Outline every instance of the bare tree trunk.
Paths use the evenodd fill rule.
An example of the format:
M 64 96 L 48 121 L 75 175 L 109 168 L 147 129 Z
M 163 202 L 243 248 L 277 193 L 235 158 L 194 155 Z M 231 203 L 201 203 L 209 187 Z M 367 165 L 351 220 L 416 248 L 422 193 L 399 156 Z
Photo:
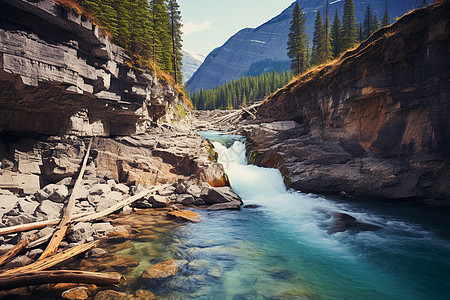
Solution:
M 71 195 L 66 205 L 64 213 L 58 226 L 54 233 L 54 234 L 47 247 L 42 254 L 39 259 L 42 259 L 50 255 L 54 254 L 57 250 L 60 244 L 63 239 L 70 224 L 75 206 L 76 195 L 78 190 L 80 187 L 87 163 L 90 151 L 92 144 L 92 139 L 91 137 L 87 151 L 84 158 L 80 172 L 76 181 Z
M 22 273 L 15 274 L 4 276 L 0 276 L 0 290 L 11 289 L 19 287 L 55 283 L 81 283 L 101 285 L 115 285 L 124 284 L 125 280 L 123 276 L 119 274 L 111 274 L 90 272 L 70 270 L 57 270 L 53 271 L 45 271 Z
M 76 256 L 77 255 L 87 251 L 95 247 L 97 247 L 100 241 L 94 241 L 92 242 L 73 247 L 69 249 L 65 250 L 61 252 L 37 261 L 31 264 L 24 266 L 5 271 L 0 273 L 0 276 L 12 275 L 14 274 L 31 272 L 45 270 L 67 260 Z

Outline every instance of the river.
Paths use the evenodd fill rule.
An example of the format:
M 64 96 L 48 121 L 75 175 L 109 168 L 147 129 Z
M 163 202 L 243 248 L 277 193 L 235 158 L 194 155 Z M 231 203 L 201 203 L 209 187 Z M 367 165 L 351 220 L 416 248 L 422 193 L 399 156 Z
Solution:
M 149 289 L 162 299 L 273 300 L 309 299 L 333 300 L 447 300 L 450 293 L 450 240 L 448 211 L 401 203 L 392 203 L 365 199 L 343 200 L 286 190 L 279 170 L 263 168 L 247 164 L 245 156 L 245 141 L 242 137 L 230 135 L 224 136 L 216 132 L 202 132 L 202 136 L 211 140 L 228 175 L 233 189 L 242 197 L 245 204 L 254 207 L 233 211 L 210 211 L 198 208 L 190 208 L 201 216 L 201 223 L 174 223 L 165 219 L 163 214 L 156 210 L 152 213 L 158 216 L 159 221 L 144 212 L 122 217 L 131 219 L 125 222 L 143 225 L 139 228 L 140 234 L 122 244 L 113 244 L 105 249 L 120 261 L 136 261 L 136 266 L 119 269 L 122 274 L 136 278 L 124 289 L 131 294 L 138 289 Z M 380 226 L 380 230 L 355 234 L 349 232 L 327 233 L 335 211 L 349 214 L 361 221 Z M 177 275 L 164 280 L 146 281 L 138 278 L 143 270 L 154 264 L 171 259 L 176 260 L 181 267 Z M 34 293 L 28 299 L 55 299 L 54 296 Z M 106 264 L 103 258 L 89 264 Z
M 373 201 L 355 201 L 349 202 L 286 190 L 279 170 L 258 167 L 246 164 L 244 140 L 238 136 L 223 136 L 213 132 L 204 132 L 203 136 L 212 140 L 228 175 L 233 189 L 243 198 L 245 205 L 254 204 L 257 208 L 244 208 L 240 211 L 209 212 L 205 210 L 195 210 L 202 216 L 202 222 L 179 228 L 177 233 L 181 243 L 178 248 L 184 259 L 197 262 L 189 275 L 191 283 L 184 287 L 181 280 L 178 287 L 185 297 L 196 299 L 391 299 L 449 299 L 450 247 L 448 213 L 437 210 L 403 204 Z M 328 234 L 328 229 L 333 211 L 348 213 L 362 221 L 381 226 L 382 230 L 353 234 L 347 232 Z

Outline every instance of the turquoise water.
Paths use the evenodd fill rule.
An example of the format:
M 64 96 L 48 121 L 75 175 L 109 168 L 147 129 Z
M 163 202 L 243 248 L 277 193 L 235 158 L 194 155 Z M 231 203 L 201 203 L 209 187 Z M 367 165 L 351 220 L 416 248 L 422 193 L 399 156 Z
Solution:
M 146 267 L 173 258 L 180 265 L 180 273 L 164 280 L 150 281 L 138 280 L 130 286 L 128 293 L 145 287 L 158 295 L 160 299 L 256 299 L 297 299 L 390 300 L 449 299 L 450 241 L 448 212 L 403 204 L 358 200 L 349 202 L 286 190 L 280 172 L 246 164 L 244 141 L 242 137 L 229 135 L 223 136 L 216 132 L 207 132 L 204 136 L 212 140 L 219 155 L 219 160 L 224 166 L 233 188 L 243 199 L 246 204 L 255 204 L 258 208 L 243 208 L 239 211 L 209 211 L 204 209 L 190 208 L 200 215 L 202 222 L 193 224 L 152 225 L 150 237 L 138 236 L 131 246 L 119 251 L 115 255 L 131 256 L 139 260 L 139 264 L 129 275 L 138 277 Z M 333 234 L 327 234 L 333 212 L 343 212 L 353 215 L 361 221 L 382 226 L 382 230 L 352 234 L 346 232 Z
M 167 292 L 189 299 L 393 299 L 449 299 L 450 241 L 448 233 L 448 213 L 421 207 L 371 201 L 346 203 L 314 195 L 285 190 L 281 176 L 277 170 L 267 169 L 246 165 L 244 156 L 245 148 L 241 138 L 227 136 L 228 149 L 218 143 L 214 143 L 234 189 L 244 200 L 245 204 L 257 204 L 259 208 L 236 211 L 210 212 L 205 210 L 196 210 L 201 216 L 202 222 L 177 228 L 173 233 L 178 241 L 176 258 L 192 262 L 185 266 L 182 273 L 168 283 Z M 382 226 L 381 230 L 373 232 L 327 234 L 327 229 L 333 212 L 349 213 L 362 221 Z M 214 140 L 216 134 L 208 132 L 208 138 Z

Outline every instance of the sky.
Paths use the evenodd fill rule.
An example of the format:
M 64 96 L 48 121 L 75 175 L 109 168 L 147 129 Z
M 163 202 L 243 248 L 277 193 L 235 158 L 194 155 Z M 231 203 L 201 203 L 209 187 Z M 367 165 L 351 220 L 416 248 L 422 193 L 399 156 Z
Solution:
M 295 0 L 178 0 L 182 14 L 183 32 L 183 48 L 205 55 L 209 54 L 213 49 L 222 45 L 233 35 L 240 30 L 244 28 L 255 28 L 276 16 L 289 6 Z

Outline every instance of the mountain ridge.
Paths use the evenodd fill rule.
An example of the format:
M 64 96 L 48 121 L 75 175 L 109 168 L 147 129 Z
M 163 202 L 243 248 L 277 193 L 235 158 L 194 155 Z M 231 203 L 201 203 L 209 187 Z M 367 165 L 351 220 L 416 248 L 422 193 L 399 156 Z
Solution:
M 187 83 L 187 90 L 191 92 L 195 92 L 201 89 L 208 89 L 217 87 L 248 74 L 251 65 L 259 61 L 266 60 L 279 61 L 281 65 L 288 65 L 289 61 L 287 54 L 286 45 L 290 24 L 290 20 L 295 2 L 294 2 L 279 14 L 266 22 L 255 28 L 245 28 L 240 30 L 234 35 L 229 38 L 222 46 L 218 47 L 212 51 Z M 324 0 L 305 1 L 307 0 L 297 0 L 305 13 L 307 20 L 307 26 L 308 36 L 311 42 L 313 33 L 315 15 L 318 9 L 323 10 Z M 415 0 L 400 0 L 388 4 L 390 14 L 393 22 L 395 17 L 400 16 L 417 4 Z M 362 21 L 367 4 L 367 0 L 355 0 L 356 11 L 356 15 L 358 22 Z M 377 0 L 370 3 L 373 12 L 381 19 L 385 6 L 385 0 Z M 330 21 L 336 10 L 341 17 L 343 6 L 343 0 L 330 2 Z M 256 45 L 255 41 L 261 42 Z M 235 53 L 231 56 L 229 52 Z

